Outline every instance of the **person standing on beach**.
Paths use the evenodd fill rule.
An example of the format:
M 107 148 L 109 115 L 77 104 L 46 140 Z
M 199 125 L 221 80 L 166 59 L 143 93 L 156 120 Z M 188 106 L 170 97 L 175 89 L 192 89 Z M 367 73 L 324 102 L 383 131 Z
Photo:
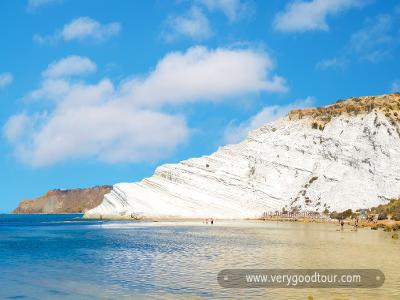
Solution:
M 341 228 L 342 232 L 344 228 L 344 221 L 342 218 L 340 222 Z
M 356 231 L 358 228 L 359 223 L 359 219 L 357 216 L 355 220 L 355 225 L 354 226 Z

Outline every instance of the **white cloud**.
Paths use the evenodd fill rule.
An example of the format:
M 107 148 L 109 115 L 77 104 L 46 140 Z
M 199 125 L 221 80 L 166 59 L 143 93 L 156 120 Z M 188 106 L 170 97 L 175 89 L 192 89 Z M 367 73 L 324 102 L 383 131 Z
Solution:
M 195 0 L 193 4 L 185 14 L 181 15 L 171 15 L 168 17 L 163 30 L 161 36 L 165 41 L 170 42 L 177 40 L 180 37 L 187 37 L 198 41 L 206 39 L 212 36 L 213 34 L 208 17 L 204 12 L 206 10 L 212 12 L 221 12 L 228 18 L 230 22 L 234 22 L 242 18 L 249 16 L 253 12 L 252 7 L 247 1 L 237 0 Z
M 33 40 L 38 43 L 54 43 L 61 39 L 68 42 L 68 41 L 77 40 L 81 41 L 86 40 L 90 41 L 101 42 L 107 40 L 112 37 L 118 35 L 121 30 L 121 24 L 116 22 L 106 24 L 102 24 L 95 20 L 88 17 L 81 17 L 73 20 L 69 24 L 64 25 L 63 29 L 58 31 L 52 35 L 44 36 L 37 34 L 34 35 Z
M 220 11 L 232 22 L 233 22 L 248 15 L 251 11 L 249 3 L 239 0 L 199 0 L 198 2 L 206 7 L 211 11 Z
M 0 76 L 0 89 L 5 87 L 11 84 L 13 80 L 13 77 L 11 73 L 7 72 L 5 73 L 1 73 Z
M 179 52 L 171 53 L 160 60 L 153 72 L 142 78 L 129 78 L 116 87 L 107 77 L 96 84 L 73 81 L 70 77 L 43 77 L 41 88 L 28 95 L 37 99 L 53 100 L 54 107 L 38 112 L 17 114 L 10 117 L 3 129 L 3 134 L 14 147 L 16 156 L 27 163 L 36 166 L 50 165 L 71 159 L 82 159 L 90 157 L 107 162 L 131 162 L 164 157 L 168 155 L 180 144 L 186 141 L 190 132 L 183 116 L 167 112 L 169 107 L 192 101 L 210 101 L 236 97 L 241 94 L 265 91 L 285 91 L 284 79 L 272 74 L 273 65 L 267 54 L 250 49 L 220 49 L 210 50 L 203 47 L 193 47 L 183 53 Z M 69 76 L 80 73 L 66 72 Z
M 346 59 L 342 58 L 335 57 L 331 59 L 326 59 L 321 61 L 317 63 L 317 68 L 324 70 L 332 68 L 337 68 L 341 69 L 345 67 L 347 64 L 348 63 Z
M 49 78 L 44 80 L 40 88 L 32 91 L 24 98 L 27 100 L 31 99 L 34 100 L 56 100 L 61 98 L 67 94 L 70 88 L 69 84 L 66 80 L 62 78 L 58 79 Z
M 95 63 L 94 63 L 89 59 L 85 57 L 77 56 L 69 56 L 65 58 L 55 62 L 51 63 L 45 71 L 41 74 L 45 77 L 57 78 L 62 77 L 67 77 L 71 76 L 91 73 L 96 71 L 97 67 Z
M 321 69 L 335 68 L 339 67 L 342 68 L 348 65 L 350 61 L 365 61 L 373 63 L 383 60 L 392 56 L 392 52 L 399 43 L 400 39 L 399 33 L 397 32 L 398 24 L 397 18 L 388 14 L 382 14 L 374 17 L 366 19 L 364 26 L 357 31 L 353 33 L 341 53 L 341 54 L 334 58 L 324 60 L 318 63 L 317 67 Z
M 88 17 L 81 17 L 74 20 L 68 24 L 63 27 L 62 34 L 64 40 L 69 41 L 75 39 L 80 39 L 78 40 L 87 39 L 91 39 L 99 41 L 105 40 L 119 33 L 121 29 L 121 25 L 115 22 L 103 25 L 96 21 Z
M 212 35 L 212 30 L 210 29 L 209 22 L 207 18 L 199 7 L 193 6 L 185 15 L 181 16 L 170 16 L 167 21 L 167 29 L 162 33 L 162 37 L 169 42 L 173 41 L 182 36 L 186 36 L 195 40 L 202 40 L 207 38 Z
M 14 147 L 16 156 L 26 163 L 35 166 L 45 166 L 71 159 L 79 159 L 91 157 L 110 163 L 139 161 L 145 159 L 156 159 L 166 156 L 188 137 L 189 131 L 183 117 L 156 111 L 136 108 L 128 102 L 118 98 L 115 88 L 109 80 L 105 79 L 94 85 L 72 83 L 64 79 L 69 88 L 67 92 L 55 99 L 56 106 L 51 110 L 29 115 L 25 113 L 12 116 L 3 128 L 3 134 Z
M 52 4 L 59 2 L 61 2 L 61 0 L 28 0 L 27 7 L 28 11 L 31 11 L 36 9 L 40 7 Z
M 258 91 L 285 92 L 287 88 L 285 79 L 273 73 L 274 65 L 267 53 L 251 49 L 233 49 L 219 48 L 211 51 L 204 47 L 191 47 L 186 53 L 174 52 L 165 56 L 157 65 L 155 69 L 144 79 L 135 79 L 125 82 L 122 87 L 123 92 L 133 96 L 138 105 L 145 106 L 159 106 L 165 104 L 177 104 L 185 102 L 200 100 L 219 100 L 229 96 Z
M 327 31 L 329 28 L 327 21 L 328 16 L 332 16 L 349 9 L 361 6 L 366 3 L 366 1 L 356 0 L 316 0 L 306 1 L 292 1 L 286 6 L 285 10 L 277 15 L 274 21 L 274 29 L 285 32 L 301 32 L 319 30 Z
M 247 134 L 252 130 L 259 128 L 266 124 L 286 115 L 290 111 L 294 109 L 302 108 L 311 106 L 315 101 L 314 97 L 308 97 L 303 100 L 298 100 L 293 103 L 286 105 L 280 105 L 266 106 L 259 112 L 250 118 L 246 121 L 236 125 L 232 121 L 225 130 L 224 135 L 224 142 L 230 144 L 239 142 L 246 138 Z
M 397 79 L 393 81 L 391 87 L 391 93 L 400 93 L 400 80 L 398 79 Z
M 23 113 L 19 113 L 21 114 L 14 115 L 10 117 L 4 129 L 5 136 L 8 141 L 12 142 L 16 142 L 23 135 L 24 131 L 28 126 L 27 123 L 29 122 L 30 118 L 30 117 Z
M 53 44 L 57 42 L 57 41 L 61 39 L 59 38 L 62 37 L 58 34 L 44 36 L 39 34 L 34 34 L 33 39 L 34 42 L 38 44 Z
M 365 26 L 351 36 L 349 47 L 351 50 L 361 58 L 372 62 L 376 62 L 390 54 L 391 47 L 398 38 L 397 33 L 392 33 L 393 25 L 393 18 L 389 15 L 379 15 L 374 18 L 367 20 Z

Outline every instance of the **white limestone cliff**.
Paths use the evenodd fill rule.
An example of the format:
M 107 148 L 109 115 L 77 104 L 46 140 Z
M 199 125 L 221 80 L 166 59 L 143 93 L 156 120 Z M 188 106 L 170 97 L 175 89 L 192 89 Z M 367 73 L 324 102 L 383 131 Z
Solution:
M 224 146 L 210 156 L 185 160 L 178 164 L 169 164 L 158 167 L 153 176 L 136 183 L 124 183 L 116 184 L 100 205 L 86 213 L 84 217 L 185 218 L 204 218 L 208 217 L 232 219 L 254 218 L 259 217 L 265 212 L 272 212 L 285 208 L 289 210 L 313 211 L 354 209 L 375 206 L 400 195 L 400 132 L 399 128 L 400 94 L 394 94 L 375 97 L 354 98 L 319 109 L 308 109 L 291 112 L 288 116 L 275 121 L 249 133 L 248 138 L 239 144 Z

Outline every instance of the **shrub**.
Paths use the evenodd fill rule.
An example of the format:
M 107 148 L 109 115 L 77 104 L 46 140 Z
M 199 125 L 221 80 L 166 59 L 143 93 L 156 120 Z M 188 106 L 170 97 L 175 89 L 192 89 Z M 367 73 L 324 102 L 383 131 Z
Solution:
M 378 220 L 386 220 L 387 218 L 387 213 L 385 211 L 381 211 L 378 216 Z
M 330 214 L 330 218 L 335 219 L 345 219 L 350 217 L 354 214 L 353 213 L 351 209 L 349 209 L 344 211 L 340 213 L 339 213 L 335 211 L 331 213 Z
M 388 225 L 387 224 L 384 228 L 384 231 L 387 232 L 391 232 L 392 231 L 392 227 Z
M 316 176 L 312 177 L 309 181 L 309 184 L 311 184 L 316 180 L 318 179 L 318 176 Z
M 395 212 L 392 216 L 392 219 L 396 221 L 400 221 L 400 211 L 397 211 L 399 212 Z
M 291 213 L 294 214 L 296 214 L 300 213 L 300 209 L 297 207 L 292 207 L 291 209 Z
M 392 219 L 397 220 L 395 219 L 399 219 L 400 221 L 400 199 L 392 199 L 391 201 L 386 204 L 382 204 L 376 207 L 372 207 L 370 210 L 371 212 L 375 214 L 379 214 L 382 213 L 382 217 L 385 213 L 387 219 L 387 215 L 392 215 Z
M 343 219 L 343 214 L 341 213 L 339 213 L 335 211 L 333 212 L 331 212 L 329 216 L 330 216 L 331 219 L 336 219 L 338 220 Z
M 351 209 L 349 209 L 342 212 L 344 218 L 346 218 L 351 217 L 353 213 Z
M 392 230 L 394 231 L 396 231 L 400 230 L 400 224 L 395 224 L 392 226 Z

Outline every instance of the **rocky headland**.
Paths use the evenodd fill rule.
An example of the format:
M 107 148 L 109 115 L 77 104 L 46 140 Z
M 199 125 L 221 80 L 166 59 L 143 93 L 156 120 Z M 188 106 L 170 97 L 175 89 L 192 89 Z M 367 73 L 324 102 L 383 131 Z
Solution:
M 91 188 L 60 190 L 61 189 L 51 190 L 44 195 L 31 200 L 22 200 L 17 208 L 12 212 L 15 214 L 40 214 L 83 213 L 101 204 L 105 194 L 109 193 L 113 187 L 110 186 L 99 186 Z

